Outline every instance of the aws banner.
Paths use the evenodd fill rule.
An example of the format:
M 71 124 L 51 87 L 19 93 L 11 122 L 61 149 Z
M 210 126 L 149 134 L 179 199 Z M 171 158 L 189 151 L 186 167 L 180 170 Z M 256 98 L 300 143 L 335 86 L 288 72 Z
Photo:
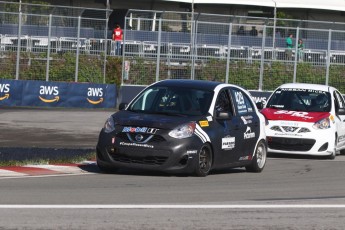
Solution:
M 108 84 L 78 83 L 53 82 L 39 81 L 2 80 L 0 78 L 0 106 L 28 106 L 51 107 L 68 107 L 91 108 L 115 108 L 116 104 L 116 86 Z

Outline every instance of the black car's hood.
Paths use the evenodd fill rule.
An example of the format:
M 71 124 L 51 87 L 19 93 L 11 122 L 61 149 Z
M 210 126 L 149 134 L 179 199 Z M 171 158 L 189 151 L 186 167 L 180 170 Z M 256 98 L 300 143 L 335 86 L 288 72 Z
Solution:
M 203 117 L 195 116 L 192 117 L 188 116 L 180 116 L 164 115 L 158 114 L 147 114 L 137 113 L 123 110 L 113 114 L 114 121 L 119 125 L 124 126 L 147 127 L 151 127 L 163 129 L 173 129 L 177 126 L 185 123 L 193 121 L 197 122 L 198 120 L 203 119 Z

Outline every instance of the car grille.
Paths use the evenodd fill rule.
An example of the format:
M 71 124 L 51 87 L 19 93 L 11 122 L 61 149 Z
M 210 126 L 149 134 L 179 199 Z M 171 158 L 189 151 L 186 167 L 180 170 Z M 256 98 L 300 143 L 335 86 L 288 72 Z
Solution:
M 153 165 L 161 165 L 165 163 L 170 155 L 171 155 L 171 152 L 166 150 L 143 149 L 140 150 L 136 148 L 123 148 L 109 147 L 107 150 L 110 157 L 115 161 L 129 164 L 132 163 L 138 164 Z
M 280 150 L 291 151 L 308 151 L 312 148 L 316 141 L 313 139 L 309 139 L 291 138 L 271 137 L 267 137 L 267 142 L 270 149 Z
M 312 132 L 307 128 L 302 127 L 302 128 L 291 126 L 273 126 L 272 125 L 271 130 L 278 132 L 293 133 L 303 133 Z
M 158 156 L 153 156 L 137 157 L 125 155 L 111 155 L 112 159 L 119 162 L 126 163 L 144 164 L 147 165 L 161 165 L 165 163 L 168 157 Z
M 162 142 L 166 141 L 165 138 L 159 135 L 146 134 L 142 134 L 143 138 L 144 139 L 140 142 L 151 143 L 155 143 Z M 121 132 L 123 133 L 119 133 L 115 136 L 125 141 L 130 141 L 131 143 L 134 139 L 135 141 L 135 135 L 137 135 L 137 133 L 125 133 Z M 149 138 L 150 138 L 147 142 L 145 141 Z

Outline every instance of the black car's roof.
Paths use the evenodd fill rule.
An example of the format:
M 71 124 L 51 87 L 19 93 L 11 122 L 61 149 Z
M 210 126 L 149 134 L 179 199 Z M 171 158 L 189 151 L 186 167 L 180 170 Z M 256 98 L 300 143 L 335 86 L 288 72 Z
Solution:
M 224 83 L 213 81 L 199 80 L 179 79 L 170 79 L 168 80 L 163 80 L 153 84 L 153 85 L 158 86 L 163 86 L 176 87 L 187 88 L 202 89 L 210 91 L 213 91 L 215 88 L 217 86 Z

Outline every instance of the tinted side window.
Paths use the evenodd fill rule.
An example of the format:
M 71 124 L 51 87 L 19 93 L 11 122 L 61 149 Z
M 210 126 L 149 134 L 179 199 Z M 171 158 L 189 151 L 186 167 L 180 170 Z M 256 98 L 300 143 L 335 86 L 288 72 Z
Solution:
M 218 112 L 227 112 L 231 114 L 231 115 L 235 114 L 233 113 L 232 104 L 230 98 L 227 92 L 227 91 L 224 90 L 220 92 L 217 98 L 217 100 L 215 106 L 215 110 Z

